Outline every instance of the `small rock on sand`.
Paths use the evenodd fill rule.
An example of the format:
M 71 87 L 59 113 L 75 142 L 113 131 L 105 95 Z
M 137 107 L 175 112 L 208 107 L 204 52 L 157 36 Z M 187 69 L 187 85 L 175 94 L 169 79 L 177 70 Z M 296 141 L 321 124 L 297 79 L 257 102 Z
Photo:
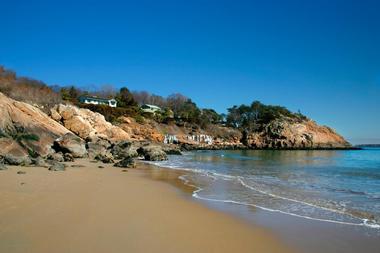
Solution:
M 72 165 L 71 166 L 71 167 L 78 168 L 86 167 L 84 165 L 78 164 L 74 164 Z
M 51 171 L 65 171 L 65 169 L 66 165 L 62 163 L 56 163 L 52 165 L 49 169 Z
M 26 172 L 24 171 L 17 171 L 17 174 L 26 174 Z

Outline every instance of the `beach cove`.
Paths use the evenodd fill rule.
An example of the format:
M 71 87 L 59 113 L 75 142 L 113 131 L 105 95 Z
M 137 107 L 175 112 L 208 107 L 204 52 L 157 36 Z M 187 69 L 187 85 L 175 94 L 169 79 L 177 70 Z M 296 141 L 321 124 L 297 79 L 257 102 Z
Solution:
M 19 252 L 128 252 L 295 252 L 272 233 L 258 226 L 254 226 L 230 215 L 210 209 L 199 203 L 190 200 L 189 189 L 182 191 L 161 180 L 152 180 L 152 174 L 143 169 L 145 165 L 138 163 L 138 169 L 130 169 L 126 172 L 111 165 L 102 164 L 103 168 L 97 168 L 100 164 L 88 162 L 89 160 L 82 159 L 75 162 L 76 167 L 68 167 L 66 171 L 55 172 L 39 167 L 25 167 L 9 166 L 8 170 L 1 171 L 0 186 L 0 252 L 14 253 Z M 181 184 L 173 175 L 172 183 Z M 18 171 L 27 172 L 23 174 Z

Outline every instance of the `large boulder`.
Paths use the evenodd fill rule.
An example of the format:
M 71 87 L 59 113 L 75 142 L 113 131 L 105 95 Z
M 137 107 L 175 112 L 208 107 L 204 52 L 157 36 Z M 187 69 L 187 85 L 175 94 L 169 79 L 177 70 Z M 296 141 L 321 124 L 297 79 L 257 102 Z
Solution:
M 88 153 L 89 158 L 92 159 L 93 159 L 98 156 L 106 156 L 109 152 L 110 147 L 111 149 L 111 143 L 106 139 L 99 137 L 95 137 L 97 138 L 88 139 L 88 141 L 86 145 Z
M 134 168 L 136 167 L 136 163 L 133 158 L 124 158 L 124 159 L 120 161 L 113 165 L 116 167 L 129 168 Z
M 103 155 L 100 154 L 98 155 L 93 159 L 100 161 L 104 163 L 114 163 L 114 159 L 112 155 L 113 154 L 107 153 Z
M 59 162 L 64 162 L 64 154 L 61 152 L 56 152 L 58 153 L 53 153 L 48 155 L 47 159 L 50 161 Z
M 47 163 L 42 157 L 38 157 L 34 159 L 32 159 L 32 161 L 34 166 L 39 167 L 43 167 L 48 168 L 50 166 L 49 163 Z
M 45 157 L 52 152 L 51 147 L 55 139 L 69 132 L 65 127 L 53 120 L 39 109 L 33 106 L 23 102 L 16 101 L 0 93 L 0 138 L 5 137 L 17 140 L 28 153 L 32 153 L 37 156 Z
M 130 135 L 126 132 L 117 126 L 115 126 L 105 120 L 104 116 L 98 113 L 90 111 L 91 110 L 76 107 L 71 105 L 66 105 L 60 104 L 51 109 L 51 117 L 64 125 L 68 129 L 80 137 L 84 139 L 98 137 L 102 137 L 109 140 L 113 142 L 119 141 L 126 140 L 130 139 Z
M 149 145 L 147 146 L 145 146 L 141 147 L 137 150 L 138 154 L 143 156 L 145 160 L 152 161 L 163 161 L 168 159 L 167 155 L 161 146 Z
M 82 158 L 87 156 L 87 152 L 86 148 L 85 143 L 82 139 L 76 136 L 71 133 L 68 133 L 54 141 L 54 149 L 57 151 L 61 151 L 64 153 L 71 153 L 74 158 Z
M 116 143 L 113 147 L 111 152 L 116 159 L 133 158 L 138 156 L 137 148 L 132 142 L 128 141 L 123 141 Z

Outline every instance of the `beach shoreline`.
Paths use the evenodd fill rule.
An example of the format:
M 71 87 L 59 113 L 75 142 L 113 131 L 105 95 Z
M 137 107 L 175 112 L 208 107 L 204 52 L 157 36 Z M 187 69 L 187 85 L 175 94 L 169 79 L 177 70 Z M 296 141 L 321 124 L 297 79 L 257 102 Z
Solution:
M 48 171 L 46 168 L 9 166 L 9 170 L 0 171 L 0 252 L 39 252 L 164 252 L 296 252 L 268 229 L 246 223 L 242 220 L 231 215 L 211 209 L 189 198 L 192 189 L 181 182 L 175 173 L 166 176 L 160 172 L 150 169 L 142 163 L 138 163 L 138 168 L 123 172 L 123 168 L 116 168 L 109 164 L 92 163 L 85 159 L 80 159 L 73 163 L 68 163 L 69 167 L 63 172 Z M 70 167 L 74 164 L 84 167 Z M 185 191 L 179 191 L 173 184 Z M 23 170 L 26 174 L 17 174 Z M 105 168 L 98 168 L 99 164 Z

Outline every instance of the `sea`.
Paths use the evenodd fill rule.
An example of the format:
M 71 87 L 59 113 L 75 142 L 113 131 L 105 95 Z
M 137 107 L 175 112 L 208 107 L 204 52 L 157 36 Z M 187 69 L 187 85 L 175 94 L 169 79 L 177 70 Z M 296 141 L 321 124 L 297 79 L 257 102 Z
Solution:
M 170 156 L 168 161 L 156 162 L 154 164 L 161 167 L 188 172 L 179 176 L 183 183 L 194 186 L 192 197 L 208 202 L 214 202 L 227 203 L 232 206 L 245 206 L 290 217 L 295 217 L 299 220 L 311 220 L 321 223 L 342 225 L 347 229 L 360 228 L 380 239 L 380 148 L 365 148 L 361 150 L 233 150 L 209 151 L 195 151 L 185 153 L 181 156 Z

